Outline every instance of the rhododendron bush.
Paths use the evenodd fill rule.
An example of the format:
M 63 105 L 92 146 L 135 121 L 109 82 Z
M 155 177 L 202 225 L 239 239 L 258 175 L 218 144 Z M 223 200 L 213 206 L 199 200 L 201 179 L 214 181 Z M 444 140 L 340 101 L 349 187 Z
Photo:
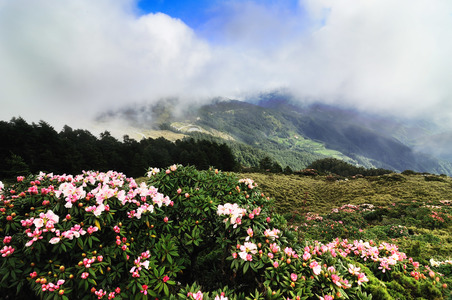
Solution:
M 447 288 L 440 273 L 409 258 L 393 244 L 341 239 L 337 238 L 328 243 L 304 240 L 296 229 L 287 226 L 285 219 L 275 213 L 272 200 L 261 192 L 251 178 L 239 179 L 235 175 L 216 170 L 198 171 L 194 168 L 175 165 L 163 170 L 150 168 L 144 183 L 116 172 L 84 172 L 79 175 L 57 175 L 41 173 L 35 176 L 17 178 L 17 182 L 6 188 L 0 181 L 0 249 L 0 289 L 3 297 L 29 299 L 34 297 L 41 299 L 130 299 L 151 297 L 161 299 L 371 299 L 383 299 L 419 297 L 442 299 L 447 296 Z

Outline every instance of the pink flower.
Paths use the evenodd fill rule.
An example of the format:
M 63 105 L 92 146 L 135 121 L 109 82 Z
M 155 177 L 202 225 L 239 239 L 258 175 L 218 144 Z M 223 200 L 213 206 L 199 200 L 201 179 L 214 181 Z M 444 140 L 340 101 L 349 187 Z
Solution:
M 278 268 L 279 266 L 279 264 L 276 260 L 273 264 L 274 269 L 275 268 Z
M 100 289 L 100 290 L 94 292 L 95 295 L 98 296 L 98 299 L 102 299 L 103 297 L 104 296 L 105 296 L 107 292 L 105 291 L 102 290 L 104 289 Z
M 310 263 L 310 268 L 314 271 L 312 272 L 316 275 L 319 275 L 321 271 L 321 265 L 320 265 L 315 261 L 314 261 Z
M 367 279 L 369 278 L 367 278 L 365 273 L 359 273 L 358 276 L 358 285 L 361 285 L 361 283 L 370 281 Z
M 6 245 L 10 243 L 12 239 L 12 237 L 10 236 L 5 236 L 3 240 L 3 243 Z
M 83 279 L 87 279 L 89 275 L 89 273 L 88 272 L 84 272 L 81 274 L 81 278 Z
M 197 293 L 193 295 L 193 298 L 196 300 L 202 300 L 203 298 L 203 293 L 200 291 L 197 292 Z
M 340 277 L 336 274 L 332 274 L 331 277 L 332 280 L 334 284 L 335 284 L 340 287 L 343 285 L 340 282 Z
M 87 230 L 88 234 L 90 235 L 99 230 L 98 229 L 97 227 L 90 226 Z
M 253 237 L 253 232 L 252 228 L 248 228 L 247 230 L 247 234 L 251 237 Z
M 139 291 L 145 295 L 147 295 L 148 291 L 147 293 L 148 285 L 143 284 L 142 287 L 142 289 L 143 290 Z
M 163 278 L 163 282 L 165 283 L 170 279 L 168 275 L 167 277 L 166 274 Z
M 57 281 L 57 286 L 62 286 L 60 285 L 64 284 L 65 280 L 61 279 Z
M 167 223 L 169 219 L 167 219 L 169 218 L 165 216 L 163 220 L 165 224 L 166 223 Z
M 296 280 L 297 282 L 298 275 L 294 273 L 291 273 L 290 278 L 291 276 L 291 280 L 295 282 Z
M 215 295 L 217 296 L 213 299 L 216 300 L 228 300 L 228 298 L 226 297 L 224 292 L 222 292 L 221 295 Z
M 181 194 L 182 191 L 180 187 L 177 191 L 178 194 Z
M 48 210 L 47 213 L 41 213 L 39 217 L 41 218 L 37 219 L 33 219 L 35 220 L 33 222 L 36 227 L 37 228 L 38 228 L 42 227 L 47 225 L 49 222 L 52 228 L 54 223 L 55 224 L 58 223 L 59 219 L 59 218 L 52 210 Z
M 273 253 L 277 253 L 280 249 L 280 247 L 275 243 L 274 243 L 270 245 L 270 249 Z
M 292 257 L 296 254 L 295 251 L 292 250 L 294 249 L 287 247 L 284 249 L 285 254 L 289 257 Z
M 54 237 L 50 239 L 49 242 L 51 244 L 56 244 L 60 242 L 61 238 L 59 237 Z
M 354 265 L 350 264 L 349 263 L 349 268 L 348 270 L 351 275 L 358 275 L 360 270 L 360 267 L 355 267 Z
M 13 254 L 15 250 L 13 247 L 9 246 L 4 246 L 0 251 L 0 252 L 2 255 L 2 257 L 7 257 Z

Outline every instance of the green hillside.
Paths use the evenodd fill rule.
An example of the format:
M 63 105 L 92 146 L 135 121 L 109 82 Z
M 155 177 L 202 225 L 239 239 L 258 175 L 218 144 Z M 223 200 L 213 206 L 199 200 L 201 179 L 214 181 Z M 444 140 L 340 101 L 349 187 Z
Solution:
M 258 184 L 260 188 L 275 199 L 278 204 L 278 211 L 282 213 L 288 210 L 304 210 L 319 213 L 325 213 L 336 207 L 346 204 L 356 204 L 371 203 L 375 205 L 387 206 L 395 202 L 416 200 L 426 202 L 431 201 L 452 200 L 452 178 L 444 176 L 428 175 L 430 176 L 416 175 L 390 174 L 386 175 L 345 180 L 329 181 L 326 176 L 320 176 L 312 177 L 308 176 L 273 174 L 251 173 L 245 173 L 241 176 L 253 178 Z
M 328 240 L 336 236 L 352 239 L 387 239 L 391 237 L 402 249 L 411 255 L 420 257 L 427 262 L 432 257 L 438 256 L 451 258 L 452 252 L 452 217 L 451 213 L 452 195 L 452 178 L 444 176 L 412 174 L 408 175 L 395 173 L 386 175 L 345 180 L 333 180 L 326 176 L 308 176 L 246 173 L 241 176 L 254 179 L 264 193 L 274 198 L 277 212 L 283 214 L 295 227 L 304 224 L 310 225 L 302 228 L 304 237 L 320 240 Z M 309 221 L 309 216 L 322 216 L 324 222 Z M 402 234 L 389 234 L 394 226 L 403 230 Z M 339 213 L 334 213 L 334 209 L 339 209 Z M 338 220 L 343 220 L 343 224 L 338 224 Z M 345 208 L 342 213 L 340 207 Z M 364 230 L 359 233 L 358 229 Z
M 438 159 L 429 154 L 417 152 L 412 147 L 413 140 L 425 135 L 431 126 L 414 122 L 405 124 L 397 121 L 324 105 L 298 106 L 283 98 L 282 100 L 267 100 L 254 104 L 241 101 L 219 101 L 190 112 L 187 119 L 167 122 L 165 127 L 198 139 L 208 139 L 227 143 L 232 149 L 239 163 L 247 167 L 257 166 L 259 161 L 265 156 L 269 156 L 284 168 L 288 166 L 293 170 L 303 169 L 313 161 L 327 157 L 333 157 L 368 168 L 380 168 L 389 169 L 399 172 L 409 169 L 416 171 L 452 175 L 452 162 Z

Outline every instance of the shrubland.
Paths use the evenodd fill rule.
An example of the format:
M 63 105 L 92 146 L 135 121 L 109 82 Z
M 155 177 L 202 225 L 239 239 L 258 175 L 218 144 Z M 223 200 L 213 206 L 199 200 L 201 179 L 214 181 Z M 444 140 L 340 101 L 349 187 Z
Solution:
M 398 174 L 365 179 L 342 181 L 312 177 L 252 174 L 239 175 L 212 169 L 201 171 L 189 166 L 173 165 L 164 169 L 149 169 L 147 176 L 138 180 L 113 171 L 104 172 L 90 171 L 75 175 L 59 175 L 44 173 L 17 178 L 16 182 L 5 186 L 1 183 L 0 222 L 1 251 L 0 266 L 0 289 L 5 299 L 137 299 L 151 297 L 161 299 L 439 299 L 447 299 L 450 294 L 450 244 L 449 235 L 451 220 L 450 203 L 444 196 L 450 189 L 450 179 L 427 182 L 437 192 L 423 198 L 420 179 Z M 423 246 L 441 243 L 436 252 L 432 247 L 425 254 Z M 407 192 L 401 185 L 411 181 L 418 182 Z M 341 185 L 354 192 L 349 196 Z M 410 198 L 412 193 L 419 193 L 417 199 Z M 303 185 L 300 178 L 308 180 Z

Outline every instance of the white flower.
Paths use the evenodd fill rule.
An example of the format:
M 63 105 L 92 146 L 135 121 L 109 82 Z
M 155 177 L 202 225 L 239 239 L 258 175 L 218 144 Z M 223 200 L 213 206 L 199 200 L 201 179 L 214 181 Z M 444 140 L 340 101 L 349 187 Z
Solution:
M 41 218 L 38 219 L 38 218 L 34 220 L 33 223 L 36 227 L 37 228 L 39 228 L 43 226 L 44 224 L 44 220 Z
M 54 244 L 56 244 L 60 242 L 60 237 L 55 237 L 51 239 L 50 239 L 49 243 Z
M 96 217 L 100 216 L 103 211 L 105 211 L 105 206 L 102 202 L 102 204 L 98 205 L 94 211 L 95 212 L 93 212 Z
M 151 168 L 150 171 L 147 172 L 147 176 L 150 177 L 154 175 L 155 175 L 160 172 L 160 169 L 158 168 Z
M 141 263 L 141 265 L 145 267 L 147 269 L 149 269 L 149 261 L 147 260 Z

